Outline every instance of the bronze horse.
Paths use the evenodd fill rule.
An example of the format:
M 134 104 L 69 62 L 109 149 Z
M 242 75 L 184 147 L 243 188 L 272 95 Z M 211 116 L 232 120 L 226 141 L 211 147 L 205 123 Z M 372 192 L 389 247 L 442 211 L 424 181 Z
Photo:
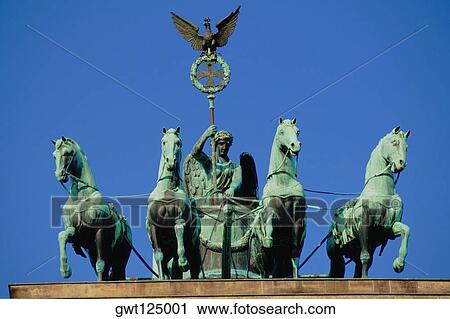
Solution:
M 159 169 L 157 185 L 148 198 L 147 220 L 146 225 L 150 240 L 154 249 L 154 258 L 157 264 L 161 279 L 181 279 L 184 271 L 190 270 L 190 278 L 198 278 L 201 260 L 199 246 L 200 222 L 196 214 L 191 210 L 189 198 L 185 191 L 180 174 L 181 151 L 182 143 L 179 135 L 180 129 L 164 129 L 163 131 L 161 159 Z
M 300 256 L 306 234 L 305 211 L 305 199 L 302 185 L 297 180 L 296 158 L 301 148 L 301 144 L 298 139 L 299 130 L 296 124 L 296 119 L 290 120 L 284 120 L 280 119 L 272 147 L 267 182 L 263 190 L 262 205 L 252 225 L 254 236 L 251 237 L 251 249 L 252 263 L 261 276 L 267 278 L 271 276 L 277 278 L 296 277 L 298 260 Z
M 86 259 L 83 249 L 87 252 L 92 266 L 96 273 L 98 281 L 115 280 L 125 280 L 125 270 L 132 248 L 132 241 L 131 230 L 125 218 L 117 213 L 112 205 L 107 205 L 97 187 L 85 154 L 73 139 L 63 137 L 53 142 L 55 146 L 53 154 L 56 164 L 55 176 L 63 186 L 70 178 L 71 184 L 68 199 L 63 208 L 63 217 L 65 229 L 59 233 L 60 263 L 60 269 L 62 277 L 67 278 L 71 276 L 72 271 L 67 259 L 66 244 L 72 243 L 75 252 Z
M 365 278 L 372 263 L 374 253 L 376 248 L 381 245 L 380 255 L 388 240 L 401 236 L 402 240 L 398 256 L 393 263 L 393 270 L 400 273 L 404 269 L 410 231 L 408 226 L 401 222 L 403 211 L 403 203 L 395 188 L 394 173 L 400 173 L 406 166 L 406 159 L 407 139 L 410 134 L 409 130 L 405 133 L 401 131 L 398 126 L 381 139 L 372 153 L 367 165 L 363 190 L 358 198 L 349 202 L 335 214 L 327 244 L 327 252 L 330 259 L 330 270 L 329 277 L 345 277 L 345 266 L 344 257 L 350 258 L 355 264 L 354 278 Z

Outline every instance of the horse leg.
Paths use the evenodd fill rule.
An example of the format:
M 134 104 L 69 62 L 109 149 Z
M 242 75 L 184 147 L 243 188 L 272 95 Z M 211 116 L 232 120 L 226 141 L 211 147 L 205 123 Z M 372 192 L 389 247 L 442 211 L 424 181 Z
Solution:
M 195 224 L 188 228 L 189 232 L 186 248 L 186 256 L 188 260 L 190 267 L 190 279 L 198 279 L 200 271 L 201 257 L 199 245 L 199 238 L 197 226 L 197 223 L 193 223 Z
M 162 257 L 161 266 L 161 274 L 163 275 L 160 275 L 164 280 L 173 279 L 172 276 L 173 264 L 173 260 L 174 260 L 170 255 L 169 251 L 164 250 L 164 253 L 161 253 Z
M 75 232 L 75 228 L 71 226 L 67 228 L 63 231 L 61 231 L 58 235 L 59 246 L 60 252 L 60 272 L 62 277 L 64 278 L 68 278 L 71 276 L 72 272 L 70 265 L 68 264 L 68 260 L 66 248 L 67 242 L 74 236 Z
M 362 206 L 361 219 L 361 224 L 359 232 L 359 237 L 361 249 L 360 254 L 360 259 L 362 266 L 362 274 L 361 278 L 368 278 L 368 273 L 369 265 L 371 262 L 371 257 L 369 251 L 369 223 L 370 219 L 369 204 L 367 201 L 363 201 Z
M 298 271 L 298 267 L 300 263 L 300 261 L 298 257 L 296 257 L 291 259 L 293 272 L 292 277 L 293 278 L 299 278 Z
M 401 235 L 402 239 L 402 240 L 399 251 L 398 257 L 395 259 L 393 263 L 393 267 L 394 271 L 398 273 L 403 271 L 404 269 L 405 263 L 405 259 L 407 254 L 408 248 L 408 242 L 410 234 L 410 230 L 408 226 L 400 222 L 395 222 L 392 227 L 392 231 L 393 235 L 397 237 L 397 236 Z
M 155 260 L 157 266 L 159 278 L 157 279 L 167 279 L 164 274 L 162 270 L 162 263 L 164 256 L 160 247 L 159 242 L 157 236 L 157 231 L 156 227 L 153 223 L 149 222 L 149 218 L 147 218 L 147 227 L 148 235 L 153 247 L 153 256 Z
M 268 206 L 270 207 L 265 208 L 269 210 L 269 213 L 267 214 L 267 218 L 264 224 L 264 227 L 262 235 L 262 247 L 267 248 L 272 248 L 273 244 L 273 218 L 274 214 L 276 214 L 275 210 L 272 207 Z
M 261 258 L 260 271 L 262 275 L 263 278 L 271 278 L 269 277 L 273 274 L 274 266 L 275 268 L 274 261 L 274 253 L 273 248 L 264 248 L 262 244 L 260 246 L 260 254 Z
M 169 268 L 170 276 L 171 279 L 182 279 L 183 277 L 183 273 L 180 268 L 178 264 L 178 260 L 177 258 L 173 258 L 169 261 L 168 265 L 171 265 L 167 268 Z
M 182 219 L 177 219 L 174 227 L 175 229 L 175 233 L 177 241 L 178 266 L 179 266 L 182 272 L 187 271 L 189 268 L 189 264 L 185 256 L 184 237 L 184 229 L 186 224 L 184 220 Z
M 287 214 L 291 213 L 293 217 L 292 226 L 294 243 L 293 244 L 292 258 L 300 257 L 303 248 L 304 242 L 306 235 L 306 231 L 305 208 L 305 203 L 304 199 L 298 199 L 293 202 L 292 208 L 290 205 Z
M 298 278 L 298 267 L 300 263 L 300 258 L 301 252 L 303 248 L 304 237 L 302 234 L 299 244 L 295 244 L 293 249 L 291 253 L 292 273 L 292 278 Z M 296 238 L 297 234 L 296 232 L 300 230 L 295 230 L 296 227 L 294 225 L 294 238 Z
M 199 278 L 199 274 L 201 270 L 202 264 L 201 266 L 201 261 L 200 244 L 198 235 L 192 235 L 196 237 L 195 241 L 192 243 L 191 248 L 191 270 L 190 268 L 191 279 L 197 279 Z
M 361 278 L 362 276 L 362 265 L 360 260 L 358 259 L 360 258 L 356 258 L 353 260 L 355 263 L 354 276 L 352 277 L 357 278 Z
M 306 235 L 306 224 L 303 218 L 301 221 L 294 224 L 294 238 L 299 238 L 299 241 L 295 249 L 292 260 L 293 270 L 293 278 L 298 278 L 299 276 L 298 271 L 298 267 L 300 264 L 300 258 L 303 248 Z
M 153 255 L 154 255 L 155 261 L 158 269 L 159 279 L 167 279 L 165 276 L 165 275 L 162 270 L 162 263 L 164 256 L 160 248 L 155 248 Z
M 292 278 L 293 273 L 292 264 L 290 256 L 291 247 L 273 247 L 272 250 L 274 252 L 273 259 L 273 265 L 272 278 Z
M 107 229 L 99 229 L 95 235 L 95 242 L 97 253 L 97 260 L 95 265 L 97 276 L 97 281 L 108 281 L 109 275 L 108 276 L 110 266 L 109 263 L 110 255 L 108 249 L 108 237 Z
M 122 244 L 125 246 L 122 248 L 121 253 L 119 259 L 119 265 L 117 266 L 117 270 L 115 280 L 125 280 L 126 278 L 126 268 L 129 258 L 131 254 L 132 248 L 128 242 Z
M 368 272 L 369 266 L 371 263 L 371 257 L 368 251 L 367 246 L 368 243 L 367 236 L 363 236 L 362 233 L 360 238 L 361 246 L 360 260 L 361 264 L 361 278 L 368 278 Z
M 345 274 L 345 264 L 344 259 L 339 247 L 337 245 L 332 237 L 330 237 L 327 241 L 327 254 L 330 260 L 330 269 L 328 277 L 333 278 L 344 278 Z
M 127 243 L 125 238 L 124 241 L 117 247 L 112 260 L 112 269 L 110 277 L 110 280 L 126 280 L 126 267 L 129 257 L 131 253 L 131 247 L 128 242 Z
M 95 245 L 95 243 L 91 243 L 93 244 L 86 248 L 88 255 L 90 263 L 96 275 L 97 275 L 96 268 L 97 255 L 97 251 Z
M 284 260 L 283 265 L 283 270 L 281 279 L 282 278 L 295 278 L 295 273 L 297 269 L 294 263 L 293 264 L 293 260 L 289 255 L 291 248 L 287 247 L 286 246 L 286 250 L 284 253 L 285 255 L 279 259 Z
M 199 247 L 196 248 L 195 246 L 191 249 L 190 254 L 190 260 L 189 262 L 191 266 L 190 267 L 190 278 L 193 279 L 198 279 L 199 277 L 201 260 L 201 256 Z

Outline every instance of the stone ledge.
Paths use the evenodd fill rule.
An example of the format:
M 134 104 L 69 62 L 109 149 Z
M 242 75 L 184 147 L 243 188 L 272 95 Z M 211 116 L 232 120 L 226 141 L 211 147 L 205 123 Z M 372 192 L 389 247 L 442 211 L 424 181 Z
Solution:
M 421 280 L 413 279 L 324 279 L 249 279 L 223 280 L 219 279 L 209 280 L 175 280 L 169 281 L 147 280 L 134 280 L 111 282 L 90 282 L 9 284 L 10 298 L 183 298 L 286 298 L 450 298 L 450 279 L 442 279 Z

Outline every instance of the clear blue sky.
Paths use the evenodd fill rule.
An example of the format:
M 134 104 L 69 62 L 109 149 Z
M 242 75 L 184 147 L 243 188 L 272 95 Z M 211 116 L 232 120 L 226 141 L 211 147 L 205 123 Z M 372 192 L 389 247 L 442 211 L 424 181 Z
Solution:
M 7 297 L 7 283 L 16 282 L 63 281 L 59 273 L 57 234 L 61 229 L 50 227 L 50 196 L 65 194 L 54 176 L 51 139 L 65 135 L 75 138 L 87 154 L 99 187 L 105 195 L 141 194 L 151 191 L 155 185 L 160 153 L 161 128 L 181 126 L 185 156 L 208 123 L 207 99 L 192 87 L 188 74 L 191 63 L 198 55 L 176 32 L 168 14 L 171 10 L 199 24 L 208 14 L 215 23 L 241 3 L 242 7 L 237 29 L 226 47 L 220 50 L 231 66 L 232 78 L 229 87 L 216 98 L 218 129 L 229 129 L 236 137 L 230 156 L 237 161 L 240 151 L 250 151 L 256 159 L 261 189 L 267 172 L 270 148 L 276 126 L 272 119 L 290 107 L 329 86 L 286 115 L 298 119 L 303 145 L 299 166 L 299 179 L 306 188 L 353 192 L 361 191 L 366 161 L 379 139 L 396 125 L 412 131 L 409 141 L 408 166 L 400 178 L 398 190 L 405 203 L 404 220 L 412 230 L 407 266 L 402 274 L 395 274 L 391 266 L 401 241 L 390 242 L 383 256 L 375 259 L 369 276 L 396 278 L 448 278 L 449 253 L 448 246 L 449 210 L 447 204 L 449 189 L 450 89 L 450 3 L 446 1 L 406 1 L 294 1 L 249 2 L 185 1 L 176 2 L 132 1 L 0 1 L 0 121 L 2 230 L 0 234 L 0 297 Z M 178 117 L 179 122 L 30 29 L 27 24 Z M 88 262 L 77 256 L 69 249 L 74 281 L 95 280 L 94 274 Z M 304 267 L 304 273 L 327 273 L 329 264 L 324 248 Z M 133 231 L 136 246 L 149 261 L 151 247 L 142 221 Z M 303 256 L 327 233 L 327 229 L 310 223 Z M 149 273 L 133 254 L 126 273 L 132 277 L 148 277 Z M 418 30 L 411 38 L 400 41 Z M 139 217 L 144 220 L 145 208 Z

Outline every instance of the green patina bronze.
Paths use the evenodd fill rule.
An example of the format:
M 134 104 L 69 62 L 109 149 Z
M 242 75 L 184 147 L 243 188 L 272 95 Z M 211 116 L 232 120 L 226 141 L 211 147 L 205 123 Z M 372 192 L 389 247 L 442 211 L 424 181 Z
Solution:
M 263 191 L 262 204 L 251 227 L 252 233 L 250 240 L 250 247 L 252 259 L 252 265 L 262 277 L 268 278 L 272 277 L 276 278 L 297 277 L 297 266 L 306 235 L 306 226 L 305 211 L 306 207 L 303 186 L 297 181 L 297 158 L 302 144 L 298 141 L 299 130 L 296 124 L 296 119 L 290 120 L 284 120 L 280 119 L 272 146 L 270 158 L 269 171 L 266 184 Z
M 185 163 L 186 182 L 189 188 L 190 194 L 194 197 L 209 196 L 212 192 L 217 191 L 231 197 L 235 196 L 242 183 L 242 170 L 240 166 L 234 162 L 228 157 L 228 153 L 233 141 L 233 137 L 230 132 L 224 131 L 217 132 L 217 126 L 213 125 L 206 129 L 194 146 L 191 153 L 188 156 Z M 213 185 L 212 180 L 212 159 L 202 150 L 208 138 L 214 138 L 217 152 L 216 163 L 216 169 L 217 185 Z
M 230 68 L 221 55 L 216 52 L 216 48 L 225 45 L 229 36 L 233 33 L 239 13 L 239 6 L 235 11 L 218 23 L 216 35 L 211 33 L 209 18 L 205 19 L 205 35 L 200 36 L 196 25 L 172 13 L 173 22 L 181 35 L 191 43 L 193 49 L 203 51 L 201 55 L 191 66 L 190 77 L 194 86 L 202 92 L 208 94 L 210 117 L 210 126 L 199 139 L 186 159 L 184 166 L 186 188 L 202 221 L 201 241 L 204 248 L 202 261 L 208 260 L 203 265 L 206 270 L 205 276 L 217 272 L 218 266 L 217 260 L 221 260 L 221 278 L 230 278 L 232 263 L 236 274 L 246 271 L 249 275 L 249 259 L 243 254 L 249 247 L 249 238 L 255 238 L 252 253 L 254 269 L 263 276 L 289 277 L 297 273 L 289 260 L 293 259 L 297 263 L 304 239 L 305 227 L 300 225 L 304 218 L 304 197 L 303 188 L 296 178 L 296 155 L 301 147 L 297 137 L 298 131 L 295 120 L 281 121 L 274 142 L 267 185 L 264 189 L 262 204 L 258 202 L 256 170 L 253 158 L 247 153 L 241 154 L 240 165 L 231 161 L 227 155 L 232 142 L 232 135 L 225 131 L 217 132 L 214 120 L 214 94 L 224 89 L 230 81 Z M 211 138 L 212 153 L 211 158 L 202 151 L 207 138 Z M 281 229 L 286 226 L 291 230 L 286 237 Z M 233 258 L 233 254 L 242 254 L 236 263 Z M 272 246 L 272 234 L 274 234 L 276 247 Z M 206 65 L 206 70 L 199 69 L 202 64 Z M 295 206 L 303 207 L 294 213 Z M 287 225 L 277 224 L 280 220 Z M 271 253 L 263 253 L 264 249 Z M 220 258 L 213 254 L 221 254 Z M 216 83 L 215 78 L 221 81 Z M 273 219 L 276 224 L 273 228 Z M 206 83 L 200 82 L 206 79 Z
M 399 174 L 406 166 L 406 160 L 407 138 L 411 135 L 409 131 L 405 133 L 400 131 L 400 127 L 396 127 L 388 134 L 381 139 L 372 153 L 367 165 L 363 190 L 358 198 L 349 202 L 336 212 L 331 230 L 331 235 L 327 243 L 327 251 L 331 261 L 329 277 L 344 277 L 345 269 L 344 256 L 351 259 L 356 264 L 354 276 L 366 278 L 376 248 L 381 245 L 380 255 L 388 240 L 401 236 L 402 240 L 398 256 L 393 263 L 393 269 L 397 272 L 403 271 L 407 253 L 409 234 L 409 227 L 401 222 L 403 211 L 403 203 L 395 188 L 394 174 Z
M 183 163 L 183 173 L 180 172 L 182 143 L 179 128 L 164 129 L 161 144 L 161 157 L 156 185 L 148 199 L 146 229 L 154 251 L 153 256 L 161 279 L 181 279 L 189 269 L 190 278 L 209 277 L 254 277 L 275 278 L 298 277 L 299 261 L 306 235 L 306 204 L 303 186 L 298 180 L 297 171 L 298 157 L 301 147 L 296 119 L 280 119 L 271 148 L 269 169 L 261 200 L 258 199 L 258 185 L 255 161 L 249 153 L 241 153 L 239 163 L 231 160 L 228 155 L 233 139 L 232 133 L 224 130 L 218 132 L 214 119 L 215 94 L 227 87 L 231 74 L 229 66 L 216 48 L 224 46 L 235 29 L 240 6 L 217 24 L 218 33 L 211 33 L 210 18 L 204 19 L 205 33 L 201 36 L 196 25 L 172 13 L 172 19 L 181 36 L 190 42 L 193 49 L 203 51 L 190 68 L 190 78 L 195 88 L 208 95 L 210 125 L 200 137 Z M 376 248 L 381 246 L 380 254 L 389 239 L 402 237 L 399 253 L 392 266 L 397 273 L 403 271 L 408 248 L 409 227 L 402 223 L 403 203 L 395 188 L 395 174 L 399 174 L 406 166 L 406 142 L 410 132 L 402 132 L 398 126 L 380 140 L 373 152 L 367 165 L 364 186 L 359 197 L 348 202 L 334 214 L 333 224 L 327 237 L 327 252 L 330 259 L 330 277 L 345 277 L 345 257 L 356 263 L 354 277 L 366 277 Z M 99 280 L 125 280 L 125 268 L 132 248 L 131 230 L 125 218 L 117 213 L 113 205 L 106 203 L 96 184 L 85 154 L 73 139 L 63 137 L 53 142 L 55 146 L 56 178 L 70 194 L 63 208 L 64 230 L 59 233 L 60 271 L 64 278 L 70 277 L 72 272 L 68 262 L 66 245 L 71 242 L 75 252 L 83 257 L 87 254 Z M 202 150 L 209 139 L 212 147 L 211 157 Z M 70 190 L 63 185 L 70 180 Z
M 197 215 L 191 209 L 190 200 L 184 188 L 180 174 L 181 149 L 182 145 L 179 128 L 166 130 L 164 127 L 161 145 L 162 149 L 157 182 L 156 186 L 150 195 L 148 201 L 146 225 L 149 237 L 154 249 L 154 258 L 162 279 L 181 279 L 183 272 L 190 270 L 190 278 L 198 278 L 200 269 L 200 260 L 199 241 L 200 223 Z
M 241 246 L 243 237 L 253 217 L 248 214 L 257 201 L 257 179 L 254 161 L 249 153 L 241 153 L 239 164 L 235 163 L 227 156 L 233 141 L 233 136 L 227 131 L 217 132 L 217 127 L 213 126 L 208 127 L 196 143 L 184 163 L 184 173 L 186 189 L 193 202 L 196 212 L 201 218 L 202 229 L 200 237 L 202 244 L 202 258 L 205 277 L 218 276 L 230 279 L 231 273 L 241 275 L 245 274 L 247 267 L 247 257 Z M 208 156 L 203 150 L 205 143 L 210 137 L 216 148 L 215 171 L 213 157 Z M 234 257 L 234 265 L 231 264 Z M 223 244 L 228 241 L 228 245 Z
M 198 34 L 199 29 L 195 24 L 180 17 L 172 12 L 172 19 L 178 31 L 184 39 L 190 42 L 193 49 L 202 51 L 202 53 L 191 66 L 190 77 L 194 86 L 202 92 L 208 94 L 210 117 L 210 127 L 202 136 L 185 162 L 186 187 L 196 206 L 197 212 L 201 211 L 202 221 L 202 232 L 201 239 L 205 249 L 203 261 L 207 258 L 212 262 L 205 262 L 209 265 L 202 275 L 207 276 L 210 272 L 209 268 L 218 268 L 213 265 L 218 258 L 211 257 L 211 250 L 221 254 L 221 278 L 230 278 L 232 260 L 236 273 L 241 265 L 237 267 L 232 258 L 232 246 L 233 238 L 239 238 L 247 227 L 236 227 L 234 223 L 236 212 L 228 198 L 237 198 L 244 193 L 237 194 L 242 188 L 245 192 L 249 190 L 254 198 L 256 197 L 256 173 L 253 160 L 249 154 L 241 154 L 241 163 L 253 164 L 249 171 L 254 175 L 248 177 L 249 183 L 243 183 L 242 168 L 227 158 L 228 151 L 232 141 L 232 135 L 225 131 L 216 133 L 214 114 L 214 107 L 215 94 L 224 89 L 229 83 L 231 73 L 230 68 L 222 56 L 216 52 L 216 48 L 224 46 L 235 29 L 239 13 L 240 6 L 217 24 L 218 33 L 211 33 L 209 17 L 204 19 L 205 32 L 203 36 Z M 202 150 L 206 140 L 216 134 L 211 141 L 212 151 L 211 157 L 207 156 Z M 207 231 L 206 223 L 214 219 L 214 226 Z M 206 70 L 199 69 L 202 64 L 206 66 Z M 246 223 L 243 218 L 240 223 Z M 200 81 L 206 80 L 205 85 Z M 220 79 L 217 84 L 215 79 Z M 252 202 L 249 206 L 255 206 Z M 220 226 L 216 227 L 219 221 Z
M 125 270 L 132 247 L 132 239 L 131 230 L 125 218 L 117 213 L 114 206 L 107 204 L 97 187 L 86 156 L 79 146 L 73 139 L 63 137 L 53 142 L 55 146 L 53 154 L 56 165 L 55 175 L 57 179 L 63 186 L 70 179 L 70 186 L 69 197 L 63 208 L 63 218 L 65 230 L 59 233 L 60 263 L 60 269 L 62 277 L 67 278 L 71 276 L 72 272 L 68 262 L 66 247 L 67 243 L 72 243 L 75 253 L 86 258 L 86 251 L 99 281 L 112 280 L 125 280 Z
M 215 53 L 217 47 L 221 47 L 226 45 L 236 26 L 240 8 L 240 5 L 235 11 L 231 12 L 228 16 L 224 18 L 216 25 L 218 32 L 216 33 L 212 33 L 210 24 L 210 20 L 208 17 L 204 19 L 205 32 L 203 36 L 199 35 L 199 27 L 190 21 L 184 19 L 172 12 L 171 13 L 172 19 L 177 30 L 184 39 L 191 43 L 191 46 L 194 50 L 203 51 L 202 54 L 210 55 Z
M 233 256 L 243 252 L 249 254 L 242 264 L 233 265 L 235 273 L 255 276 L 257 272 L 261 277 L 296 277 L 298 260 L 302 249 L 306 232 L 305 217 L 305 202 L 303 189 L 297 178 L 297 158 L 301 145 L 298 139 L 299 130 L 294 120 L 280 120 L 273 143 L 268 177 L 261 202 L 257 201 L 257 188 L 256 170 L 252 159 L 250 162 L 247 154 L 241 155 L 241 165 L 234 164 L 227 156 L 232 140 L 231 134 L 224 131 L 216 133 L 216 126 L 209 127 L 195 145 L 192 152 L 186 159 L 184 166 L 184 174 L 188 192 L 193 199 L 197 211 L 202 218 L 202 230 L 200 238 L 204 248 L 205 257 L 210 253 L 221 254 L 222 264 L 226 263 L 225 257 L 233 260 Z M 217 141 L 218 153 L 216 169 L 217 179 L 216 188 L 212 182 L 212 159 L 201 150 L 209 136 Z M 218 269 L 204 264 L 208 275 L 217 275 Z M 227 272 L 225 278 L 229 278 L 230 270 L 226 267 L 221 268 Z M 226 236 L 230 237 L 231 244 L 225 246 Z
M 193 84 L 197 89 L 204 93 L 213 94 L 219 92 L 225 88 L 228 84 L 230 80 L 231 73 L 230 68 L 222 56 L 218 54 L 212 55 L 203 55 L 198 58 L 194 62 L 191 67 L 190 73 L 190 77 Z M 206 71 L 200 70 L 199 71 L 199 67 L 203 64 L 207 67 Z M 205 78 L 207 79 L 206 85 L 204 85 L 199 81 Z M 217 63 L 221 67 L 216 70 L 213 69 Z M 214 78 L 217 78 L 221 80 L 219 83 L 214 82 Z

